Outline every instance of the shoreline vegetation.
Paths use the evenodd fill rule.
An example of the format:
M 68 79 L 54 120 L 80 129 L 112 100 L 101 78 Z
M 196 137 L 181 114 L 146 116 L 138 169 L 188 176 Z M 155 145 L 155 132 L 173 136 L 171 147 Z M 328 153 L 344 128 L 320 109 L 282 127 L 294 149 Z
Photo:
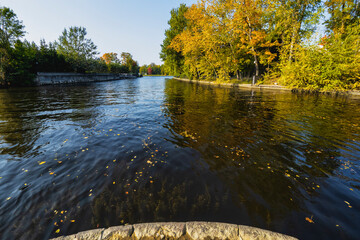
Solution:
M 22 40 L 25 34 L 25 27 L 11 8 L 0 6 L 0 88 L 5 88 L 17 86 L 34 86 L 36 77 L 38 72 L 53 73 L 106 74 L 130 74 L 135 76 L 139 76 L 145 73 L 149 75 L 156 74 L 163 74 L 162 67 L 153 63 L 141 66 L 135 61 L 130 53 L 124 52 L 120 54 L 112 52 L 104 54 L 98 57 L 97 47 L 93 41 L 87 37 L 87 33 L 86 28 L 75 26 L 65 28 L 57 40 L 53 42 L 47 42 L 43 39 L 40 40 L 40 45 L 26 40 Z
M 225 83 L 232 82 L 234 78 L 239 81 L 244 78 L 257 79 L 257 83 L 269 85 L 277 84 L 291 88 L 319 92 L 360 90 L 360 2 L 348 0 L 339 1 L 333 0 L 286 1 L 274 0 L 247 0 L 243 1 L 231 0 L 200 0 L 195 4 L 188 6 L 181 4 L 179 8 L 172 10 L 168 30 L 166 30 L 161 52 L 161 57 L 164 62 L 164 70 L 169 75 L 190 79 L 203 80 L 216 79 L 216 81 Z
M 201 80 L 173 77 L 173 79 L 180 81 L 188 82 L 196 84 L 209 85 L 218 87 L 233 88 L 247 89 L 258 90 L 267 90 L 286 91 L 290 91 L 296 93 L 301 93 L 320 94 L 336 96 L 340 95 L 341 96 L 345 96 L 360 97 L 360 90 L 336 91 L 313 90 L 302 89 L 300 88 L 292 88 L 280 85 L 276 85 L 264 84 L 258 83 L 254 85 L 249 83 L 232 82 L 223 82 L 214 80 L 212 81 Z
M 25 33 L 24 26 L 11 9 L 0 6 L 0 23 L 2 27 L 0 34 L 0 87 L 19 86 L 33 86 L 37 72 L 89 73 L 125 73 L 137 76 L 165 75 L 204 81 L 212 81 L 236 84 L 240 83 L 268 85 L 280 85 L 288 88 L 311 92 L 346 92 L 360 90 L 360 2 L 349 0 L 338 1 L 334 0 L 283 1 L 277 0 L 200 0 L 190 6 L 183 4 L 170 12 L 169 28 L 165 32 L 165 38 L 161 47 L 160 58 L 164 61 L 163 65 L 153 64 L 140 66 L 130 53 L 106 53 L 97 58 L 97 46 L 88 38 L 86 28 L 74 26 L 64 30 L 56 41 L 47 43 L 43 38 L 39 45 L 22 39 Z

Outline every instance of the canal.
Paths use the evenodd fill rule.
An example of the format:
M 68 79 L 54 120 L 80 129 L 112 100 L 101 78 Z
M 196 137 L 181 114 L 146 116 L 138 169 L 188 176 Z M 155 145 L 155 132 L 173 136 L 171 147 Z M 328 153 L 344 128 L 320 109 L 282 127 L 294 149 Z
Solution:
M 187 83 L 161 77 L 145 77 L 138 79 L 86 84 L 81 85 L 0 90 L 0 235 L 2 239 L 46 239 L 95 228 L 154 221 L 214 221 L 249 225 L 283 233 L 303 239 L 357 239 L 360 235 L 360 99 L 314 95 L 304 95 L 285 92 L 240 90 L 211 87 Z

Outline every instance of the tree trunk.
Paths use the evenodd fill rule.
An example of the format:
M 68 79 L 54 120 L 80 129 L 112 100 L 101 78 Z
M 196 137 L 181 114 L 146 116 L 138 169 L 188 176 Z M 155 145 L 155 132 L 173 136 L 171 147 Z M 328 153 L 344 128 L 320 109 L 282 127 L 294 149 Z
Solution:
M 258 77 L 259 75 L 259 64 L 256 54 L 254 54 L 254 58 L 255 70 L 255 76 Z
M 295 25 L 293 28 L 293 30 L 291 40 L 289 54 L 289 60 L 288 60 L 290 64 L 292 62 L 293 58 L 294 45 L 296 41 L 297 29 Z

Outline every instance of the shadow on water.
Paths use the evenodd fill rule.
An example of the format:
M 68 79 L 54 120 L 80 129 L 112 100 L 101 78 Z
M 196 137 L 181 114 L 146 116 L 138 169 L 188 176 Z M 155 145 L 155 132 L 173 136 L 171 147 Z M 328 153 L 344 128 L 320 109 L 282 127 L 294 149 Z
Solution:
M 42 239 L 75 233 L 93 228 L 153 221 L 218 221 L 255 226 L 296 236 L 302 239 L 356 239 L 360 233 L 357 224 L 360 220 L 360 179 L 359 174 L 360 138 L 360 103 L 356 100 L 275 92 L 249 91 L 216 88 L 185 83 L 158 77 L 86 85 L 76 87 L 31 89 L 12 92 L 8 91 L 0 92 L 0 98 L 3 103 L 0 111 L 1 153 L 0 189 L 1 203 L 0 216 L 8 221 L 1 221 L 0 232 L 7 239 Z

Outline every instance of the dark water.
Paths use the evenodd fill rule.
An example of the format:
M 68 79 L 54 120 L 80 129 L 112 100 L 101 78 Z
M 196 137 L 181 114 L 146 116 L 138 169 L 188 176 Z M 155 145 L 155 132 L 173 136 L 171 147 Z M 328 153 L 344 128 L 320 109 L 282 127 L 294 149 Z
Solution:
M 155 221 L 190 221 L 194 220 L 217 221 L 255 226 L 292 235 L 304 239 L 357 239 L 360 235 L 360 100 L 322 96 L 295 95 L 290 93 L 241 91 L 194 85 L 158 77 L 63 87 L 50 87 L 0 90 L 0 239 L 46 239 L 99 227 Z

